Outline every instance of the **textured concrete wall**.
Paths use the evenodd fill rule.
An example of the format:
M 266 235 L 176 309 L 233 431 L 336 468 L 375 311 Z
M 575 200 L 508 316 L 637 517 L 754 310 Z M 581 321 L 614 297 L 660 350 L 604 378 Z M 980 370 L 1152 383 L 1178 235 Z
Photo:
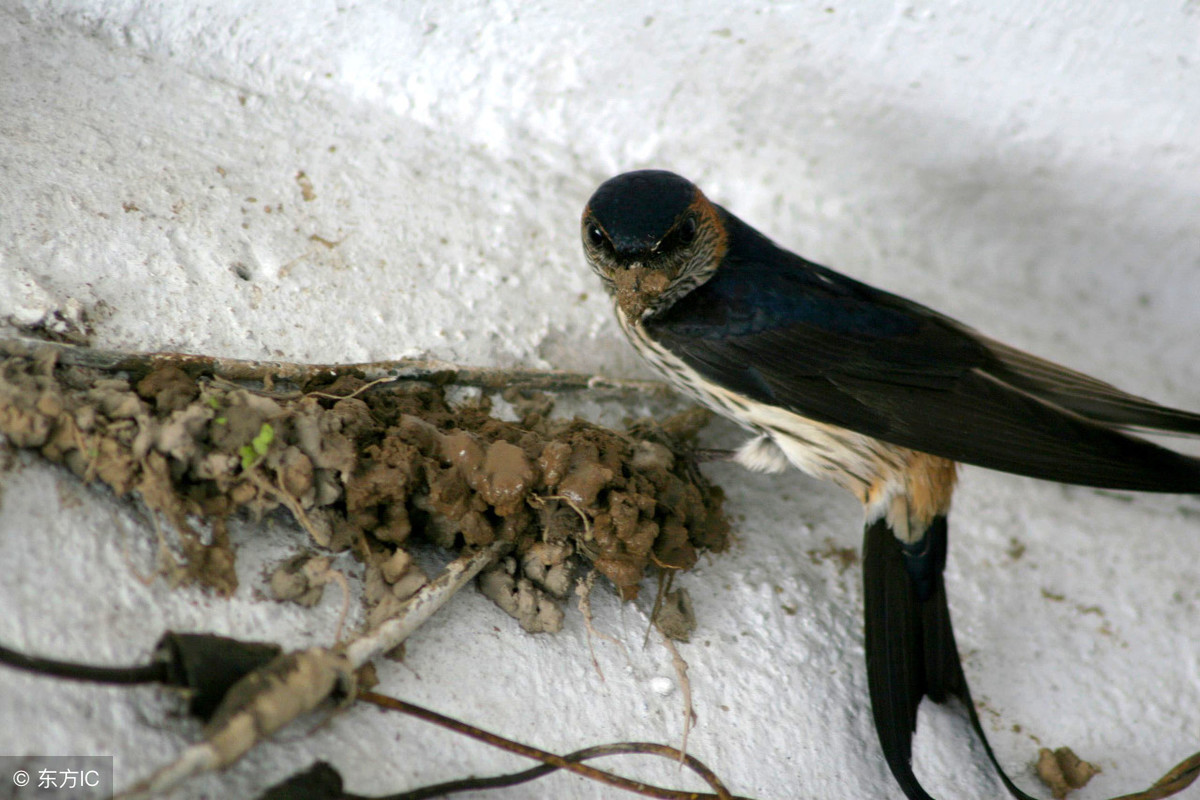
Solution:
M 23 323 L 87 312 L 96 346 L 308 361 L 353 361 L 421 354 L 468 363 L 543 366 L 642 376 L 578 250 L 577 213 L 596 183 L 621 169 L 671 167 L 787 246 L 865 280 L 917 298 L 999 337 L 1171 404 L 1200 409 L 1200 7 L 1195 2 L 835 3 L 607 3 L 593 9 L 462 0 L 442 3 L 20 2 L 0 7 L 0 318 Z M 1037 744 L 1068 745 L 1106 770 L 1079 798 L 1098 798 L 1136 789 L 1198 746 L 1200 651 L 1192 634 L 1200 589 L 1195 499 L 1113 496 L 967 469 L 954 518 L 949 587 L 969 676 L 1002 760 L 1026 786 Z M 700 720 L 689 745 L 743 795 L 877 797 L 889 780 L 873 738 L 865 697 L 857 566 L 840 571 L 828 548 L 858 547 L 858 510 L 846 496 L 795 475 L 765 478 L 716 467 L 738 521 L 738 546 L 684 579 L 696 598 L 701 631 L 686 648 Z M 260 567 L 295 550 L 300 534 L 281 522 L 239 527 L 244 589 L 232 603 L 137 581 L 127 563 L 150 564 L 153 532 L 127 506 L 25 458 L 2 477 L 0 639 L 40 652 L 123 661 L 145 651 L 164 626 L 199 627 L 296 643 L 327 641 L 339 605 L 332 594 L 314 614 L 255 598 Z M 666 653 L 639 649 L 645 609 L 623 608 L 601 591 L 597 625 L 623 637 L 631 653 L 597 642 L 605 682 L 594 674 L 578 613 L 559 637 L 529 637 L 470 592 L 411 643 L 408 666 L 384 665 L 384 689 L 558 750 L 621 738 L 677 740 L 680 698 Z M 186 723 L 164 722 L 154 694 L 67 687 L 0 672 L 0 751 L 116 752 L 122 782 L 167 759 L 195 733 Z M 514 762 L 410 723 L 355 711 L 312 736 L 266 747 L 205 791 L 247 793 L 322 754 L 349 774 L 351 790 L 366 792 L 506 768 Z M 936 796 L 991 798 L 1001 791 L 955 717 L 923 711 L 917 759 Z M 611 796 L 573 779 L 553 778 L 542 796 Z M 646 774 L 674 781 L 670 767 Z

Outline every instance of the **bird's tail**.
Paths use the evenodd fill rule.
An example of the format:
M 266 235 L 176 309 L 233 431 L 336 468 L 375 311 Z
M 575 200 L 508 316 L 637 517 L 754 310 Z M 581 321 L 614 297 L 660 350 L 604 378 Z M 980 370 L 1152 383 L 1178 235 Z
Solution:
M 867 525 L 864 544 L 865 638 L 869 690 L 876 729 L 889 768 L 909 800 L 932 800 L 912 772 L 911 753 L 918 707 L 924 696 L 939 704 L 954 696 L 964 705 L 974 728 L 1006 788 L 1017 800 L 1035 800 L 1018 789 L 999 766 L 978 720 L 961 665 L 950 620 L 942 575 L 947 555 L 947 517 L 937 516 L 919 541 L 912 545 L 899 541 L 884 517 Z
M 976 713 L 959 659 L 949 615 L 942 575 L 947 553 L 947 527 L 945 515 L 936 516 L 920 540 L 914 544 L 902 543 L 884 518 L 866 525 L 864 565 L 868 683 L 876 728 L 888 766 L 909 800 L 933 800 L 914 775 L 910 760 L 919 703 L 925 696 L 940 704 L 952 696 L 959 699 L 998 776 L 1010 794 L 1018 800 L 1036 800 L 1019 789 L 999 765 Z M 1144 792 L 1123 795 L 1115 800 L 1160 800 L 1184 790 L 1200 777 L 1200 752 L 1182 761 Z

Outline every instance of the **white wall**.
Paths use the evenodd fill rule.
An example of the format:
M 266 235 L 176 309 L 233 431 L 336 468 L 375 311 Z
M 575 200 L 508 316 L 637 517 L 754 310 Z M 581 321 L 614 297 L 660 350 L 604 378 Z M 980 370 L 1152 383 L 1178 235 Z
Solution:
M 28 323 L 79 304 L 90 313 L 96 346 L 308 361 L 357 361 L 427 353 L 449 360 L 645 374 L 623 342 L 576 243 L 578 211 L 596 184 L 616 171 L 645 166 L 675 168 L 760 229 L 811 258 L 933 305 L 995 335 L 1165 402 L 1200 409 L 1200 4 L 1184 2 L 843 3 L 608 3 L 570 12 L 565 4 L 480 3 L 62 2 L 7 2 L 0 7 L 0 317 Z M 953 522 L 950 589 L 967 670 L 999 754 L 1027 787 L 1037 744 L 1068 745 L 1106 770 L 1078 798 L 1100 798 L 1138 789 L 1200 745 L 1200 651 L 1192 634 L 1200 593 L 1195 498 L 1113 496 L 967 469 Z M 700 632 L 686 648 L 701 722 L 689 745 L 744 795 L 876 797 L 889 782 L 869 724 L 861 650 L 859 575 L 812 554 L 858 544 L 858 511 L 848 497 L 795 475 L 768 479 L 717 466 L 739 530 L 738 545 L 684 579 L 697 600 Z M 297 643 L 326 641 L 339 604 L 332 593 L 314 614 L 256 600 L 260 566 L 298 547 L 300 531 L 278 523 L 238 528 L 243 589 L 233 602 L 138 582 L 126 563 L 149 564 L 152 534 L 129 507 L 26 458 L 2 476 L 0 640 L 45 653 L 125 662 L 146 651 L 163 626 L 200 627 Z M 625 638 L 632 655 L 598 642 L 605 682 L 594 674 L 577 612 L 559 637 L 529 637 L 470 592 L 410 644 L 408 667 L 383 664 L 384 689 L 556 750 L 616 739 L 678 740 L 679 692 L 655 693 L 649 679 L 673 676 L 668 655 L 638 648 L 644 616 L 601 592 L 598 625 Z M 339 764 L 355 792 L 380 792 L 516 763 L 410 723 L 359 710 L 339 717 L 313 737 L 288 736 L 197 791 L 247 793 L 323 755 Z M 122 782 L 169 758 L 195 731 L 163 716 L 156 695 L 65 687 L 0 671 L 0 750 L 115 751 Z M 991 799 L 1001 792 L 954 717 L 924 713 L 917 756 L 936 796 Z M 537 790 L 555 798 L 608 796 L 572 778 L 555 778 Z M 306 202 L 296 172 L 310 177 L 316 198 Z M 508 665 L 502 673 L 479 674 L 479 663 Z

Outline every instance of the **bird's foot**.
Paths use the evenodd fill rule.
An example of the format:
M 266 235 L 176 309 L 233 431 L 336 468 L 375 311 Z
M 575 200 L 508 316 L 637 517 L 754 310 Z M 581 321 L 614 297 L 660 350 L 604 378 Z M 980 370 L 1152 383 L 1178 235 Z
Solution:
M 738 452 L 734 450 L 711 448 L 697 448 L 692 451 L 694 460 L 698 463 L 704 463 L 734 460 Z

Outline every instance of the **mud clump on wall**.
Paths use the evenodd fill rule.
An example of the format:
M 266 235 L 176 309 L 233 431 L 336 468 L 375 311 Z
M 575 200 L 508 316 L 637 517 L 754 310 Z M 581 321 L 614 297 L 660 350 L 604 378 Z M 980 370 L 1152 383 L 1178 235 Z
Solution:
M 427 382 L 397 381 L 375 386 L 349 373 L 286 393 L 242 386 L 207 375 L 183 356 L 138 375 L 59 365 L 50 351 L 37 358 L 11 357 L 0 364 L 0 432 L 13 446 L 34 449 L 89 482 L 100 480 L 120 496 L 136 492 L 153 514 L 161 515 L 180 536 L 182 554 L 166 571 L 178 582 L 199 582 L 225 594 L 236 589 L 233 551 L 225 531 L 228 518 L 237 512 L 260 516 L 282 507 L 292 514 L 322 549 L 337 551 L 350 548 L 367 564 L 366 593 L 377 617 L 414 592 L 423 579 L 404 549 L 417 536 L 452 550 L 484 546 L 498 539 L 513 543 L 512 555 L 480 581 L 484 591 L 531 630 L 555 629 L 562 616 L 556 603 L 569 592 L 573 567 L 588 561 L 631 599 L 646 568 L 688 569 L 701 549 L 722 550 L 727 534 L 720 490 L 708 484 L 684 455 L 683 443 L 700 424 L 686 415 L 662 424 L 643 421 L 620 433 L 584 421 L 549 419 L 550 397 L 511 397 L 522 419 L 508 422 L 492 416 L 488 398 L 456 407 L 448 403 L 442 388 Z M 208 538 L 193 528 L 196 519 L 211 530 Z

